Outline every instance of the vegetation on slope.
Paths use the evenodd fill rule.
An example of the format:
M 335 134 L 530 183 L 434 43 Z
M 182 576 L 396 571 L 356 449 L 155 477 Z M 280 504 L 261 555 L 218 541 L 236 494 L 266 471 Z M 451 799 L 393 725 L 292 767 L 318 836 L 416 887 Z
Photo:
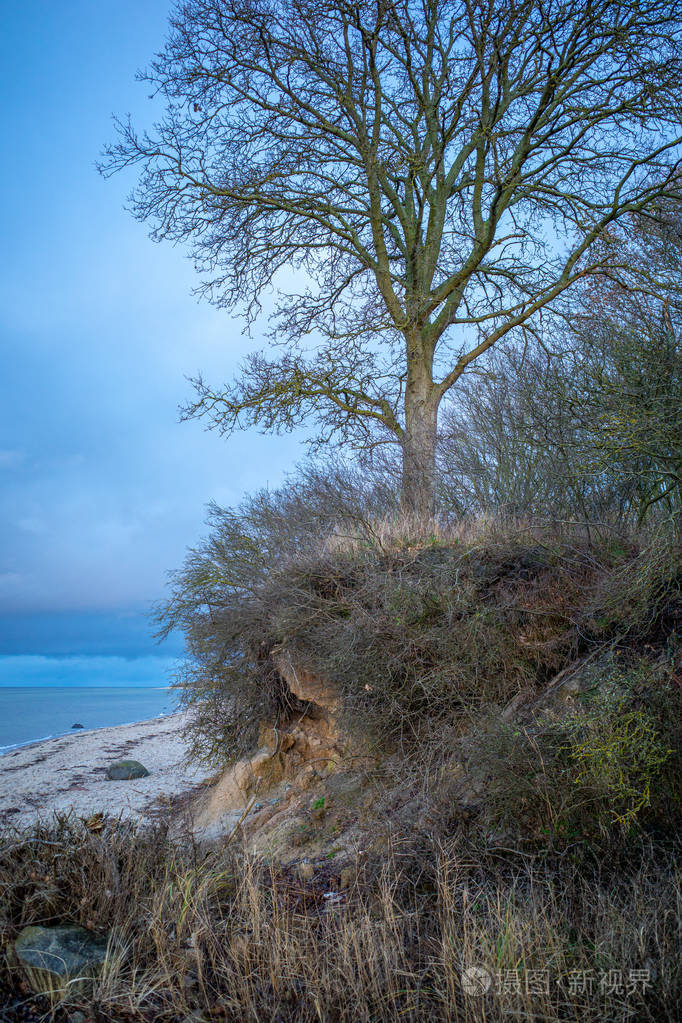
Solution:
M 500 762 L 507 803 L 513 806 L 523 792 L 524 805 L 544 803 L 546 811 L 536 822 L 544 833 L 573 827 L 573 818 L 588 819 L 602 831 L 611 820 L 630 826 L 638 816 L 664 815 L 671 827 L 679 817 L 681 630 L 682 624 L 682 554 L 674 533 L 665 530 L 625 535 L 604 530 L 485 521 L 452 527 L 436 522 L 427 540 L 387 524 L 331 530 L 325 535 L 297 536 L 295 549 L 283 550 L 268 570 L 263 572 L 256 541 L 257 527 L 263 528 L 263 507 L 249 506 L 238 516 L 215 516 L 212 534 L 176 577 L 174 595 L 164 611 L 166 624 L 184 627 L 193 657 L 180 684 L 185 701 L 196 713 L 193 732 L 198 755 L 243 755 L 254 738 L 243 726 L 268 716 L 284 723 L 299 711 L 275 663 L 281 650 L 338 689 L 347 729 L 379 757 L 393 756 L 403 779 L 410 769 L 442 788 L 442 768 L 458 752 L 481 774 L 486 763 L 493 805 L 495 762 Z M 574 709 L 552 721 L 545 697 L 568 674 L 582 694 Z M 280 519 L 269 504 L 266 549 L 274 548 Z M 292 526 L 287 505 L 277 511 Z M 518 761 L 518 790 L 510 783 Z M 251 545 L 254 556 L 237 560 Z M 239 563 L 240 578 L 229 573 Z M 518 827 L 525 814 L 514 813 Z
M 111 935 L 112 954 L 91 998 L 75 995 L 51 1011 L 63 1022 L 78 1008 L 92 1021 L 213 1020 L 356 1021 L 497 1020 L 510 1013 L 544 1021 L 673 1019 L 682 994 L 679 960 L 680 879 L 681 551 L 673 530 L 630 533 L 490 520 L 464 524 L 433 523 L 429 534 L 389 520 L 311 517 L 299 491 L 251 500 L 240 512 L 214 512 L 211 534 L 178 575 L 162 620 L 185 629 L 191 653 L 180 691 L 193 713 L 195 750 L 223 761 L 250 749 L 259 717 L 286 725 L 300 710 L 276 664 L 283 649 L 339 689 L 347 729 L 374 758 L 368 768 L 376 791 L 370 829 L 376 838 L 345 884 L 333 860 L 315 862 L 313 872 L 246 854 L 237 841 L 208 848 L 116 824 L 62 819 L 28 833 L 0 837 L 0 984 L 15 1007 L 29 996 L 8 949 L 25 924 L 72 921 Z M 490 983 L 485 993 L 467 990 L 465 981 L 472 966 Z

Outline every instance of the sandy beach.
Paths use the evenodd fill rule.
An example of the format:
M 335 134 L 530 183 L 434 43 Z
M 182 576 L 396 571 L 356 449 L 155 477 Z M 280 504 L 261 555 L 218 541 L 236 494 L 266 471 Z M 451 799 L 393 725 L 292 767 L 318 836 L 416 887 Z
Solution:
M 98 812 L 135 820 L 153 819 L 203 782 L 209 773 L 206 769 L 185 764 L 186 743 L 181 734 L 185 714 L 177 713 L 169 716 L 120 726 L 81 731 L 22 747 L 0 757 L 0 825 L 24 826 L 36 820 L 49 818 L 53 813 L 73 811 L 76 815 L 86 817 Z M 148 777 L 127 781 L 109 781 L 106 775 L 108 764 L 121 759 L 139 760 L 150 773 Z

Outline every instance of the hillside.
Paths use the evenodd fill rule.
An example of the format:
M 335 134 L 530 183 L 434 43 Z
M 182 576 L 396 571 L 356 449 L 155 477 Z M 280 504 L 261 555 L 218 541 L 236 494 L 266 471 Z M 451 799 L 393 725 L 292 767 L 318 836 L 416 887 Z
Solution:
M 25 923 L 71 920 L 110 935 L 117 952 L 87 1000 L 75 994 L 56 1010 L 59 1020 L 78 1010 L 95 1019 L 192 1021 L 266 1019 L 289 1021 L 498 1020 L 511 1013 L 538 1020 L 674 1019 L 682 992 L 678 951 L 680 785 L 682 557 L 673 533 L 622 535 L 605 530 L 481 521 L 419 537 L 403 531 L 374 530 L 374 538 L 335 531 L 269 563 L 243 561 L 236 585 L 234 544 L 215 534 L 176 581 L 171 615 L 182 614 L 193 658 L 182 683 L 195 755 L 219 768 L 215 782 L 169 830 L 139 832 L 111 819 L 96 827 L 64 817 L 30 835 L 3 836 L 0 852 L 1 929 L 5 945 Z M 21 975 L 8 957 L 2 981 L 14 991 Z

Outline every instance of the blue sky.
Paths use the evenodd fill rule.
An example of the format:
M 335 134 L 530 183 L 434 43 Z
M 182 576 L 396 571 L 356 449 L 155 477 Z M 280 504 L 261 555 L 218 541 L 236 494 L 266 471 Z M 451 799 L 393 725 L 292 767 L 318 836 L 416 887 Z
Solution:
M 242 323 L 193 298 L 194 270 L 180 249 L 150 242 L 145 228 L 122 209 L 134 177 L 99 178 L 94 166 L 103 144 L 113 138 L 111 115 L 131 112 L 139 125 L 153 120 L 154 106 L 134 74 L 163 42 L 170 5 L 166 0 L 72 0 L 68 4 L 38 3 L 5 7 L 0 45 L 0 85 L 3 102 L 1 178 L 0 291 L 0 655 L 140 656 L 157 653 L 142 616 L 147 606 L 163 595 L 165 573 L 180 564 L 185 548 L 201 535 L 206 502 L 235 503 L 245 491 L 278 483 L 301 455 L 298 438 L 243 434 L 225 442 L 196 423 L 179 424 L 177 410 L 190 391 L 185 376 L 201 371 L 216 384 L 231 377 L 244 353 L 259 342 L 242 337 Z

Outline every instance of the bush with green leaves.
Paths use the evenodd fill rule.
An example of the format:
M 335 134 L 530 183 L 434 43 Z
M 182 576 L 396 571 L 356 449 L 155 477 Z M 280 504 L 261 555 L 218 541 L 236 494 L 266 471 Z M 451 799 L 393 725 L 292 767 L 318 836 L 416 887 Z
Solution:
M 492 719 L 476 733 L 469 747 L 470 761 L 485 790 L 485 815 L 491 827 L 510 829 L 531 841 L 561 846 L 584 842 L 600 845 L 615 843 L 651 827 L 673 834 L 682 820 L 682 696 L 668 665 L 638 659 L 625 666 L 609 660 L 589 673 L 589 687 L 575 709 L 558 718 L 556 714 L 531 720 L 523 726 Z
M 643 708 L 633 706 L 629 695 L 611 696 L 604 693 L 595 699 L 588 713 L 570 718 L 565 723 L 569 736 L 568 750 L 572 763 L 573 783 L 579 788 L 597 793 L 603 798 L 612 822 L 627 830 L 651 803 L 652 788 L 661 777 L 663 768 L 674 752 L 663 743 L 654 717 Z

